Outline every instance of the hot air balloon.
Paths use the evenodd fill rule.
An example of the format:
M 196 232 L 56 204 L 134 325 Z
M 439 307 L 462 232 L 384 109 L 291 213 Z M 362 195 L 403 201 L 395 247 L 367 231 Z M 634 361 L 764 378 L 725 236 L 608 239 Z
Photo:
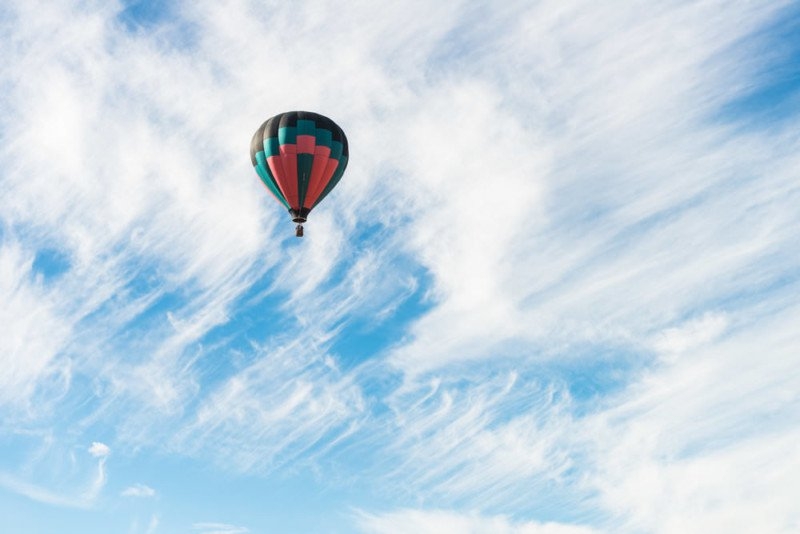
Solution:
M 259 127 L 252 138 L 250 154 L 253 167 L 263 183 L 275 197 L 289 212 L 296 225 L 296 236 L 303 237 L 303 226 L 310 212 L 340 181 L 348 162 L 348 142 L 342 129 L 330 119 L 317 113 L 301 111 L 293 111 L 279 114 L 267 120 Z

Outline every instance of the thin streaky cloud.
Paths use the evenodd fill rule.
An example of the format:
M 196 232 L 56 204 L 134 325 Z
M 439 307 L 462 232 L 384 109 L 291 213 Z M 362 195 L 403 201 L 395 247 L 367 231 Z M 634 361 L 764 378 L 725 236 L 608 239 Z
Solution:
M 6 520 L 13 531 L 242 531 L 329 531 L 622 532 L 796 532 L 800 527 L 793 491 L 798 472 L 797 440 L 800 255 L 798 93 L 800 11 L 790 1 L 733 3 L 716 0 L 600 4 L 579 0 L 330 4 L 237 0 L 170 7 L 147 2 L 98 4 L 9 0 L 0 9 L 0 191 L 0 508 L 14 506 Z M 290 109 L 316 110 L 335 119 L 347 131 L 352 156 L 345 179 L 313 213 L 302 241 L 253 173 L 246 153 L 251 134 L 265 118 Z M 235 518 L 230 522 L 197 522 L 198 506 L 207 518 Z
M 156 491 L 152 488 L 144 484 L 138 483 L 124 489 L 121 493 L 123 497 L 146 498 L 154 497 L 156 495 Z
M 383 514 L 369 514 L 361 512 L 356 515 L 361 532 L 372 534 L 395 533 L 454 533 L 469 532 L 479 534 L 592 534 L 600 532 L 589 527 L 574 525 L 566 525 L 554 523 L 515 522 L 504 516 L 482 516 L 476 513 L 459 513 L 447 510 L 426 510 L 405 509 Z
M 192 530 L 202 532 L 202 534 L 241 534 L 249 532 L 251 531 L 245 527 L 222 523 L 196 523 L 192 525 Z

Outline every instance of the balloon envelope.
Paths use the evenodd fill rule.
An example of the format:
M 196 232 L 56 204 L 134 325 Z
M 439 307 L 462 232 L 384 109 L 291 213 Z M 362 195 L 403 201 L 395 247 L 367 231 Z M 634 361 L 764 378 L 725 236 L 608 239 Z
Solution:
M 303 223 L 312 209 L 330 192 L 340 180 L 347 165 L 349 153 L 347 139 L 342 129 L 330 119 L 317 113 L 301 111 L 293 111 L 279 114 L 265 121 L 254 134 L 251 143 L 251 161 L 256 172 L 264 184 L 280 203 L 289 210 L 294 222 Z

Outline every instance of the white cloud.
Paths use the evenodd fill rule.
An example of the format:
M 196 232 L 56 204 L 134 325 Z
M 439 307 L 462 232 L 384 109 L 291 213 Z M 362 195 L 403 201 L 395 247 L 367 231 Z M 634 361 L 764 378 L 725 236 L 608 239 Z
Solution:
M 793 504 L 791 487 L 800 469 L 800 455 L 789 445 L 798 439 L 796 420 L 800 413 L 799 381 L 793 370 L 799 365 L 800 336 L 791 325 L 797 324 L 797 309 L 744 328 L 719 343 L 695 350 L 691 355 L 652 373 L 625 393 L 619 405 L 599 413 L 591 423 L 583 426 L 597 469 L 589 480 L 599 490 L 601 504 L 624 520 L 627 530 L 666 533 L 688 531 L 764 532 L 787 533 L 796 528 L 800 518 Z
M 202 522 L 193 524 L 192 529 L 202 532 L 202 534 L 241 534 L 250 532 L 249 528 L 223 523 Z
M 140 522 L 138 518 L 133 521 L 130 526 L 129 530 L 130 534 L 133 534 L 141 532 L 145 534 L 153 534 L 158 531 L 158 529 L 160 522 L 159 516 L 153 513 L 150 518 L 146 525 L 140 527 Z
M 0 406 L 11 427 L 69 421 L 74 436 L 98 424 L 110 425 L 122 446 L 148 445 L 213 461 L 224 468 L 263 473 L 287 464 L 304 465 L 335 449 L 364 452 L 365 469 L 390 496 L 431 506 L 498 510 L 513 517 L 414 510 L 362 515 L 362 527 L 381 533 L 390 526 L 510 532 L 577 532 L 584 527 L 533 521 L 538 512 L 573 507 L 599 521 L 611 513 L 615 531 L 794 531 L 799 523 L 790 498 L 796 477 L 797 337 L 798 142 L 794 125 L 751 130 L 717 115 L 721 105 L 748 91 L 759 55 L 741 44 L 788 3 L 680 2 L 661 7 L 568 1 L 408 4 L 271 6 L 268 24 L 251 1 L 184 5 L 187 42 L 170 41 L 162 32 L 121 33 L 113 11 L 120 6 L 8 4 L 20 22 L 4 30 L 0 84 L 3 88 L 0 225 Z M 340 188 L 312 217 L 304 243 L 291 243 L 291 225 L 258 185 L 245 157 L 248 137 L 265 115 L 301 106 L 321 110 L 346 126 L 354 158 Z M 389 359 L 343 371 L 328 346 L 353 318 L 382 317 L 423 283 L 405 271 L 408 264 L 430 276 L 427 314 L 414 319 L 407 337 L 391 338 Z M 2 486 L 49 504 L 90 505 L 103 491 L 108 447 L 95 442 L 96 473 L 69 485 L 34 483 L 28 473 L 1 478 Z M 225 333 L 221 341 L 207 334 L 235 318 L 254 283 L 262 296 L 286 296 L 278 310 L 297 324 Z M 590 401 L 570 398 L 571 372 L 589 367 L 602 357 L 619 379 L 607 392 L 595 376 L 587 379 L 598 392 Z M 35 268 L 38 250 L 55 249 L 66 258 L 66 272 L 51 276 Z M 198 522 L 194 530 L 242 532 L 241 527 Z M 43 460 L 36 457 L 25 468 L 50 483 Z M 208 356 L 220 353 L 223 370 L 210 379 Z M 232 337 L 239 341 L 236 355 L 223 349 Z
M 63 470 L 63 459 L 58 457 L 60 450 L 54 445 L 52 437 L 48 436 L 38 450 L 26 451 L 28 457 L 19 465 L 14 466 L 17 473 L 0 471 L 0 485 L 10 491 L 39 502 L 55 506 L 74 508 L 92 508 L 96 503 L 107 482 L 106 462 L 110 452 L 109 446 L 99 442 L 93 442 L 88 452 L 98 462 L 93 467 L 83 463 L 80 458 L 70 455 L 68 470 Z
M 707 62 L 736 63 L 743 49 L 728 48 L 771 15 L 771 9 L 742 6 L 742 11 L 718 11 L 722 4 L 710 2 L 684 9 L 666 9 L 647 16 L 628 8 L 545 2 L 526 11 L 506 33 L 506 40 L 524 47 L 493 48 L 470 59 L 504 77 L 513 89 L 488 84 L 480 94 L 460 100 L 458 95 L 478 85 L 470 76 L 454 76 L 416 96 L 417 110 L 409 110 L 407 144 L 414 147 L 411 163 L 397 162 L 415 198 L 430 198 L 412 218 L 407 241 L 434 276 L 439 304 L 413 328 L 414 341 L 398 350 L 393 360 L 407 372 L 420 372 L 454 361 L 492 356 L 501 342 L 517 339 L 550 345 L 602 341 L 637 345 L 691 311 L 723 297 L 749 281 L 754 289 L 795 265 L 787 257 L 777 264 L 759 261 L 787 247 L 798 221 L 787 197 L 778 196 L 792 180 L 790 171 L 773 169 L 775 161 L 795 161 L 796 140 L 787 132 L 771 132 L 761 137 L 707 120 L 735 92 L 730 76 L 748 73 L 704 68 Z M 480 145 L 480 158 L 470 157 Z
M 15 404 L 20 413 L 31 420 L 47 420 L 50 406 L 70 392 L 73 379 L 87 379 L 99 393 L 90 405 L 114 424 L 127 420 L 133 427 L 120 431 L 138 441 L 152 429 L 152 416 L 168 418 L 180 412 L 196 390 L 189 348 L 211 329 L 229 320 L 232 303 L 278 260 L 278 244 L 272 240 L 266 202 L 235 136 L 223 135 L 224 141 L 209 149 L 208 132 L 228 131 L 249 131 L 252 114 L 230 115 L 234 107 L 222 103 L 218 85 L 210 82 L 208 70 L 179 54 L 171 54 L 145 39 L 118 30 L 113 7 L 64 5 L 44 10 L 22 3 L 7 6 L 20 19 L 32 22 L 13 27 L 3 45 L 5 85 L 3 135 L 16 140 L 1 151 L 3 195 L 0 205 L 4 226 L 17 230 L 25 245 L 18 245 L 4 232 L 0 260 L 5 285 L 0 285 L 0 295 L 7 304 L 0 312 L 0 319 L 11 331 L 0 340 L 0 361 L 7 371 L 0 374 L 0 404 Z M 33 271 L 37 249 L 55 249 L 65 260 L 65 271 L 53 276 Z M 173 302 L 162 309 L 165 297 Z
M 31 410 L 30 401 L 38 389 L 48 385 L 53 396 L 58 397 L 69 383 L 71 372 L 70 360 L 59 357 L 59 349 L 69 337 L 72 323 L 62 316 L 58 300 L 32 272 L 34 254 L 19 243 L 9 239 L 0 244 L 0 300 L 4 303 L 0 311 L 0 406 L 6 405 Z
M 158 527 L 159 523 L 159 519 L 157 515 L 153 515 L 148 525 L 147 531 L 147 534 L 151 534 L 155 533 Z
M 396 427 L 388 431 L 392 455 L 385 456 L 383 488 L 406 500 L 512 513 L 525 517 L 550 516 L 591 519 L 588 523 L 602 531 L 674 533 L 685 532 L 765 532 L 787 534 L 800 525 L 800 516 L 795 509 L 793 486 L 800 468 L 800 456 L 795 449 L 800 403 L 798 376 L 800 334 L 795 327 L 800 309 L 782 310 L 749 325 L 739 324 L 724 337 L 706 335 L 708 331 L 717 332 L 727 323 L 721 317 L 709 315 L 681 329 L 699 343 L 682 345 L 685 357 L 665 360 L 636 374 L 626 387 L 585 404 L 554 385 L 537 391 L 537 382 L 511 375 L 503 382 L 500 376 L 461 373 L 404 391 L 391 400 Z M 366 531 L 382 532 L 391 527 L 469 531 L 466 517 L 430 517 L 419 512 L 407 514 L 372 514 L 363 525 Z
M 186 453 L 201 456 L 210 455 L 215 462 L 243 472 L 266 472 L 286 464 L 312 460 L 315 455 L 353 432 L 364 409 L 364 403 L 360 391 L 350 378 L 341 375 L 328 359 L 310 344 L 312 340 L 300 338 L 280 347 L 258 349 L 261 356 L 253 363 L 220 384 L 198 407 L 193 418 L 170 440 L 170 445 Z
M 681 353 L 705 343 L 712 341 L 722 333 L 729 322 L 724 315 L 707 313 L 701 317 L 691 320 L 679 326 L 666 329 L 658 334 L 653 343 L 654 347 L 657 351 L 669 354 Z
M 101 442 L 93 442 L 88 451 L 91 455 L 97 458 L 104 458 L 108 456 L 111 451 L 109 447 L 105 444 Z
M 156 491 L 152 488 L 144 484 L 137 483 L 124 489 L 120 494 L 124 497 L 147 498 L 156 496 Z
M 581 501 L 580 494 L 568 497 L 557 492 L 573 465 L 570 448 L 572 419 L 569 415 L 570 400 L 567 392 L 531 377 L 520 378 L 516 372 L 494 373 L 476 371 L 472 376 L 460 375 L 452 380 L 445 377 L 388 399 L 393 417 L 371 431 L 379 443 L 388 443 L 378 461 L 384 471 L 383 484 L 407 498 L 415 497 L 423 502 L 457 504 L 509 512 L 534 506 L 540 509 L 567 507 L 566 500 Z M 376 445 L 367 438 L 364 447 L 368 450 Z
M 87 508 L 92 504 L 81 498 L 70 495 L 65 495 L 37 485 L 5 473 L 0 473 L 0 486 L 15 493 L 36 501 L 56 506 Z
M 591 528 L 582 526 L 556 523 L 514 522 L 503 516 L 482 516 L 476 513 L 467 514 L 443 510 L 422 510 L 407 509 L 381 514 L 370 514 L 362 512 L 356 516 L 361 532 L 376 534 L 388 533 L 397 534 L 423 534 L 427 533 L 448 534 L 459 534 L 463 533 L 482 534 L 589 534 L 600 532 Z

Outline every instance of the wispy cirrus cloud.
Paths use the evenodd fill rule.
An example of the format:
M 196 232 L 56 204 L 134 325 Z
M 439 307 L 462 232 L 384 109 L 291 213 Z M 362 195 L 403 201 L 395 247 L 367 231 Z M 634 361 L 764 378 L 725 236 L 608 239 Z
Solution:
M 553 523 L 514 522 L 503 516 L 482 516 L 476 513 L 466 514 L 443 510 L 421 510 L 407 509 L 384 514 L 373 514 L 361 513 L 356 517 L 362 532 L 375 534 L 384 533 L 454 533 L 470 532 L 478 534 L 484 533 L 523 534 L 591 534 L 597 532 L 593 528 Z
M 0 365 L 4 369 L 0 376 L 0 404 L 27 410 L 32 409 L 30 402 L 38 390 L 45 388 L 57 396 L 69 382 L 71 366 L 69 360 L 58 357 L 59 348 L 70 336 L 71 324 L 60 313 L 58 300 L 32 271 L 35 255 L 33 251 L 27 250 L 17 241 L 5 238 L 0 250 L 0 298 L 5 304 L 0 309 L 0 319 L 3 334 L 0 338 Z
M 526 12 L 507 34 L 510 41 L 527 43 L 532 55 L 518 54 L 517 48 L 489 48 L 485 56 L 469 57 L 482 65 L 504 65 L 504 72 L 518 73 L 531 89 L 512 97 L 500 87 L 489 85 L 481 101 L 488 111 L 452 113 L 436 127 L 410 128 L 443 138 L 430 146 L 446 146 L 447 128 L 463 131 L 453 117 L 487 117 L 484 127 L 467 131 L 493 132 L 484 153 L 508 143 L 497 152 L 508 167 L 498 168 L 488 152 L 472 173 L 463 163 L 476 143 L 455 142 L 463 151 L 448 180 L 442 157 L 421 157 L 407 174 L 437 201 L 433 216 L 421 212 L 409 236 L 423 262 L 431 268 L 442 301 L 413 327 L 417 342 L 403 346 L 393 358 L 411 372 L 455 358 L 491 355 L 497 341 L 521 338 L 548 344 L 598 339 L 631 342 L 705 305 L 713 307 L 746 279 L 768 281 L 788 274 L 797 264 L 784 252 L 798 221 L 782 195 L 796 196 L 786 163 L 793 161 L 796 139 L 789 130 L 754 134 L 712 119 L 722 104 L 736 95 L 735 77 L 749 78 L 746 69 L 706 69 L 706 64 L 732 65 L 749 51 L 736 43 L 777 11 L 760 8 L 720 14 L 711 3 L 691 9 L 662 10 L 652 17 L 639 17 L 627 10 L 598 8 L 595 13 L 576 2 L 556 8 L 546 2 Z M 490 187 L 475 205 L 460 204 L 482 186 Z M 457 304 L 480 290 L 486 292 L 467 307 Z M 457 71 L 453 75 L 463 87 L 473 80 Z M 469 193 L 447 196 L 453 182 Z M 504 209 L 489 209 L 492 198 L 500 198 Z M 418 241 L 424 236 L 448 235 L 444 240 Z M 478 225 L 474 228 L 457 224 L 459 216 Z M 675 27 L 683 28 L 682 39 L 672 38 Z M 479 258 L 458 256 L 459 247 Z M 539 166 L 527 162 L 540 153 Z M 536 68 L 542 63 L 554 65 L 545 71 Z M 544 110 L 540 98 L 544 91 L 548 97 Z M 616 28 L 613 37 L 604 33 L 606 28 Z M 423 125 L 429 114 L 419 111 Z M 759 261 L 775 255 L 777 262 Z
M 602 503 L 624 519 L 628 529 L 644 529 L 656 532 L 674 532 L 690 524 L 699 529 L 740 531 L 758 525 L 768 532 L 790 532 L 800 519 L 786 499 L 786 492 L 800 464 L 800 456 L 786 448 L 797 436 L 795 421 L 800 405 L 798 396 L 791 393 L 797 385 L 792 371 L 798 364 L 798 336 L 787 327 L 797 319 L 797 310 L 761 323 L 758 327 L 745 327 L 716 344 L 701 348 L 652 373 L 621 397 L 618 404 L 592 418 L 590 438 L 597 470 L 591 480 L 600 490 Z M 662 502 L 671 502 L 669 510 L 661 508 Z
M 749 132 L 713 119 L 721 104 L 736 95 L 735 77 L 748 78 L 743 70 L 705 70 L 707 64 L 732 65 L 747 51 L 736 42 L 776 13 L 762 8 L 715 16 L 711 29 L 702 9 L 665 11 L 647 20 L 604 10 L 595 14 L 609 24 L 586 26 L 580 22 L 597 19 L 587 11 L 554 30 L 544 11 L 533 10 L 525 22 L 539 29 L 529 42 L 553 39 L 537 51 L 560 51 L 550 59 L 566 66 L 537 85 L 549 89 L 548 107 L 571 127 L 540 135 L 551 165 L 539 167 L 538 202 L 526 205 L 530 215 L 505 250 L 487 252 L 481 263 L 453 254 L 459 238 L 470 252 L 475 232 L 450 235 L 443 244 L 434 238 L 418 257 L 431 266 L 438 292 L 435 309 L 414 324 L 412 342 L 396 348 L 390 360 L 419 382 L 408 403 L 398 403 L 398 421 L 411 420 L 410 442 L 397 439 L 409 460 L 397 473 L 420 473 L 414 488 L 439 491 L 445 499 L 474 498 L 501 488 L 516 496 L 526 470 L 517 468 L 511 476 L 494 478 L 491 471 L 474 469 L 476 457 L 483 467 L 494 463 L 475 453 L 473 444 L 500 439 L 510 425 L 496 423 L 505 416 L 530 433 L 521 444 L 545 443 L 549 467 L 560 457 L 580 474 L 611 460 L 600 444 L 589 457 L 582 439 L 596 443 L 595 423 L 663 379 L 665 389 L 679 381 L 671 366 L 659 367 L 659 356 L 682 359 L 677 368 L 694 384 L 686 397 L 669 395 L 652 424 L 670 426 L 670 414 L 691 414 L 707 440 L 739 440 L 743 449 L 766 447 L 771 438 L 751 439 L 746 429 L 761 422 L 765 387 L 785 391 L 778 373 L 750 374 L 774 339 L 786 340 L 770 358 L 785 374 L 797 366 L 790 322 L 797 309 L 788 297 L 796 286 L 798 218 L 790 205 L 798 191 L 792 180 L 797 137 L 788 130 Z M 566 404 L 552 434 L 540 430 L 529 409 L 497 410 L 478 402 L 484 389 L 469 379 L 473 371 L 463 362 L 486 358 L 542 374 L 568 390 L 577 386 L 571 373 L 593 363 L 586 359 L 611 352 L 606 367 L 617 367 L 624 389 L 617 395 L 598 390 L 592 397 Z M 643 520 L 651 508 L 625 507 L 623 498 L 607 507 L 588 497 L 598 488 L 567 477 L 557 482 L 588 510 L 610 510 L 638 518 L 615 528 L 676 529 L 692 513 L 664 510 L 663 527 Z M 758 505 L 740 514 L 706 507 L 694 517 L 701 523 L 727 529 L 755 525 Z M 794 399 L 782 393 L 768 403 L 781 413 L 775 424 L 790 436 Z M 791 531 L 792 515 L 778 497 L 768 505 L 776 509 L 775 532 Z M 438 378 L 459 383 L 448 404 L 424 385 Z M 436 217 L 419 217 L 420 235 L 436 235 Z M 637 435 L 633 428 L 615 427 L 601 444 L 611 445 L 621 435 Z M 631 476 L 630 492 L 645 487 L 657 480 Z M 499 447 L 490 457 L 499 463 L 519 456 Z M 728 354 L 738 362 L 718 385 L 718 372 L 728 361 Z M 716 454 L 694 458 L 692 466 L 714 465 Z M 697 490 L 700 494 L 721 496 L 722 484 Z M 585 79 L 575 86 L 565 73 L 572 68 Z M 669 37 L 675 26 L 687 30 L 680 42 Z M 618 27 L 614 37 L 593 33 L 605 27 Z M 485 288 L 493 288 L 482 299 L 464 300 Z M 663 44 L 694 52 L 678 56 Z M 566 360 L 560 372 L 553 373 L 553 360 Z M 747 477 L 743 464 L 730 477 Z M 537 72 L 532 64 L 512 72 Z M 751 340 L 743 351 L 731 340 L 744 341 Z M 756 383 L 759 393 L 740 396 Z M 748 327 L 754 322 L 772 325 L 765 329 Z M 598 413 L 597 418 L 578 416 L 587 410 Z M 559 408 L 547 406 L 543 413 L 555 415 Z M 415 174 L 426 177 L 423 160 Z M 638 363 L 626 371 L 632 353 Z M 582 41 L 588 48 L 568 48 Z M 725 428 L 712 424 L 722 418 Z M 492 177 L 493 186 L 505 179 Z M 669 490 L 681 493 L 678 483 Z
M 41 458 L 28 459 L 27 465 L 16 468 L 20 473 L 0 472 L 0 487 L 42 503 L 66 508 L 90 508 L 95 505 L 107 482 L 106 461 L 111 452 L 109 447 L 101 442 L 93 442 L 85 452 L 97 460 L 96 467 L 83 466 L 81 461 L 71 454 L 71 471 L 80 466 L 77 476 L 53 476 L 48 474 L 37 481 L 41 467 L 37 464 Z M 38 451 L 38 456 L 42 457 L 47 456 L 54 444 L 47 442 L 42 450 Z M 62 466 L 56 463 L 57 469 L 62 470 Z M 38 483 L 42 478 L 47 483 Z M 70 486 L 64 486 L 65 479 Z M 89 475 L 93 470 L 95 475 Z
M 555 487 L 566 483 L 576 462 L 572 457 L 570 428 L 572 423 L 570 393 L 556 385 L 532 376 L 520 376 L 516 371 L 494 372 L 483 369 L 468 377 L 462 374 L 456 379 L 439 378 L 397 396 L 389 404 L 392 414 L 378 439 L 389 444 L 381 453 L 386 484 L 402 494 L 428 496 L 422 502 L 433 502 L 507 512 L 533 506 L 541 510 L 553 507 L 564 510 L 582 500 L 581 495 L 559 495 Z M 369 440 L 365 440 L 367 449 L 376 445 Z
M 244 527 L 223 523 L 201 522 L 193 524 L 192 530 L 199 531 L 205 534 L 241 534 L 249 532 L 251 531 Z
M 146 498 L 153 497 L 156 495 L 156 491 L 152 488 L 144 484 L 138 483 L 124 489 L 121 493 L 123 497 Z
M 358 516 L 364 531 L 383 532 L 390 528 L 530 532 L 753 530 L 792 532 L 798 523 L 789 498 L 795 477 L 797 325 L 798 139 L 787 105 L 783 121 L 762 125 L 740 103 L 765 88 L 759 71 L 792 67 L 768 30 L 775 20 L 792 18 L 789 2 L 736 4 L 708 0 L 667 5 L 593 5 L 583 1 L 326 6 L 193 3 L 136 23 L 119 5 L 10 3 L 2 30 L 0 187 L 0 326 L 2 433 L 44 443 L 1 485 L 49 504 L 69 503 L 54 480 L 91 472 L 72 451 L 99 427 L 117 452 L 198 458 L 220 470 L 255 475 L 322 465 L 333 457 L 348 475 L 392 504 Z M 321 110 L 345 126 L 354 151 L 346 180 L 317 212 L 303 244 L 294 243 L 248 167 L 245 149 L 251 132 L 266 115 L 300 106 Z M 98 475 L 71 486 L 103 488 L 107 455 L 97 446 Z M 243 527 L 198 522 L 194 530 L 236 532 Z M 149 486 L 130 486 L 123 493 L 148 493 Z
M 346 437 L 354 431 L 364 409 L 364 401 L 358 387 L 339 373 L 333 361 L 323 353 L 318 353 L 314 347 L 293 342 L 284 346 L 264 350 L 264 356 L 220 384 L 198 407 L 196 413 L 171 441 L 171 447 L 183 452 L 204 457 L 211 457 L 214 461 L 243 472 L 267 472 L 290 463 L 295 464 L 311 460 L 321 450 Z
M 7 236 L 25 236 L 25 248 L 10 249 L 11 242 L 5 239 L 3 259 L 16 267 L 2 279 L 9 282 L 10 321 L 15 349 L 1 352 L 15 366 L 24 361 L 32 379 L 45 373 L 52 381 L 38 380 L 40 396 L 46 400 L 64 393 L 76 377 L 93 376 L 98 390 L 109 392 L 98 404 L 121 402 L 129 408 L 145 401 L 152 408 L 173 415 L 194 391 L 184 350 L 217 325 L 227 320 L 230 303 L 272 264 L 259 250 L 262 232 L 257 195 L 225 185 L 232 169 L 217 168 L 209 162 L 237 160 L 191 147 L 200 130 L 210 131 L 214 119 L 207 115 L 202 126 L 196 113 L 177 120 L 178 114 L 208 108 L 199 100 L 177 111 L 150 84 L 170 85 L 169 76 L 207 76 L 131 33 L 119 32 L 112 11 L 75 7 L 74 17 L 53 9 L 37 12 L 36 23 L 11 29 L 5 71 L 18 80 L 4 96 L 9 105 L 2 134 L 15 142 L 6 144 L 2 153 L 4 194 L 1 206 Z M 2 376 L 15 384 L 14 402 L 24 403 L 35 391 L 21 372 Z M 47 263 L 37 262 L 41 250 L 52 250 L 64 259 L 62 272 L 49 273 Z M 38 38 L 48 25 L 59 26 L 47 44 Z M 14 6 L 15 16 L 25 20 L 31 13 L 29 5 Z M 48 416 L 38 401 L 32 415 Z M 124 74 L 137 70 L 135 80 Z M 31 181 L 30 176 L 49 177 Z

